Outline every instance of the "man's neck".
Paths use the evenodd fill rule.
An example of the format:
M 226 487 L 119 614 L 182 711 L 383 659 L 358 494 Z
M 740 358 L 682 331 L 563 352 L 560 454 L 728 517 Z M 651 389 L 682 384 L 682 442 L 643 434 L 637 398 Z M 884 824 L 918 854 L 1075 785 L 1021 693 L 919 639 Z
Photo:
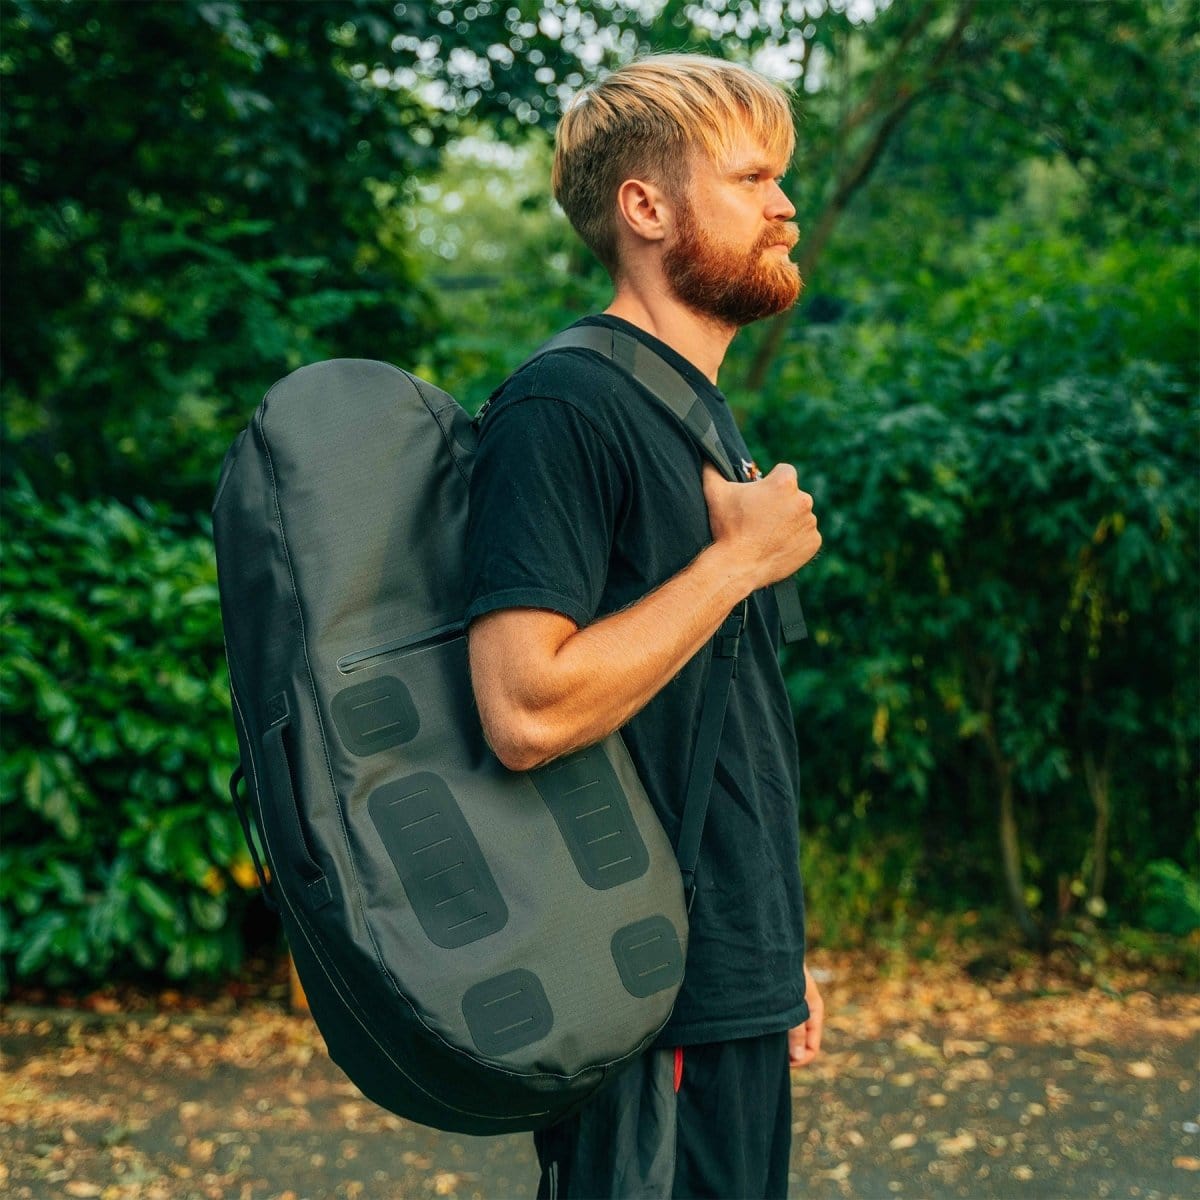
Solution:
M 605 313 L 625 320 L 664 342 L 696 367 L 715 385 L 718 371 L 737 328 L 700 314 L 682 305 L 673 296 L 657 293 L 650 295 L 620 286 Z

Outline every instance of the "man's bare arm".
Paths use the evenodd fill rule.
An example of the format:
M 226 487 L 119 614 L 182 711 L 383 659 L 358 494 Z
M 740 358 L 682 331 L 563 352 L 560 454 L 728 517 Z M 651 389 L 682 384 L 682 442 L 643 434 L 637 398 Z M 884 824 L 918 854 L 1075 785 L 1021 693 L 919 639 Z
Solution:
M 731 484 L 706 465 L 704 491 L 714 540 L 689 566 L 635 604 L 581 629 L 562 614 L 527 608 L 501 610 L 477 619 L 470 628 L 469 649 L 474 690 L 486 736 L 500 760 L 512 770 L 527 770 L 595 742 L 620 727 L 662 689 L 704 645 L 738 602 L 755 589 L 786 577 L 812 558 L 821 544 L 810 497 L 798 490 L 794 468 L 781 465 L 756 484 Z

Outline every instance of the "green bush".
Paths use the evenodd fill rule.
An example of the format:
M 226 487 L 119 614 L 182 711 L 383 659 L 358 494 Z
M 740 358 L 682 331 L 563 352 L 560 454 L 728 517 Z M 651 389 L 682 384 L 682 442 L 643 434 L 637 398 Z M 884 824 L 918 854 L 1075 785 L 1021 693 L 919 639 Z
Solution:
M 178 978 L 230 970 L 241 953 L 240 918 L 253 878 L 224 784 L 235 757 L 211 541 L 203 531 L 147 504 L 134 510 L 112 501 L 45 503 L 23 481 L 4 495 L 6 551 L 0 573 L 2 748 L 3 842 L 0 851 L 0 913 L 5 977 L 61 984 L 143 971 Z
M 1200 929 L 1200 880 L 1171 859 L 1150 862 L 1146 869 L 1147 880 L 1146 899 L 1142 914 L 1142 921 L 1147 928 L 1162 933 L 1185 935 Z
M 808 919 L 810 940 L 827 948 L 866 948 L 899 944 L 924 906 L 916 893 L 916 880 L 924 857 L 918 837 L 894 833 L 877 838 L 861 838 L 847 849 L 838 845 L 839 838 L 820 828 L 805 834 L 801 842 L 800 866 L 809 903 Z

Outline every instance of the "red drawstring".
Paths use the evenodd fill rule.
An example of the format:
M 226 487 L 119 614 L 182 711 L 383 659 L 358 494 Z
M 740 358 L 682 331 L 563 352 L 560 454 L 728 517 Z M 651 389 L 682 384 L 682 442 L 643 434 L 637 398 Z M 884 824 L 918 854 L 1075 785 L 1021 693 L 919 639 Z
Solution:
M 684 1052 L 682 1047 L 676 1047 L 674 1061 L 674 1092 L 678 1093 L 681 1086 L 683 1074 Z

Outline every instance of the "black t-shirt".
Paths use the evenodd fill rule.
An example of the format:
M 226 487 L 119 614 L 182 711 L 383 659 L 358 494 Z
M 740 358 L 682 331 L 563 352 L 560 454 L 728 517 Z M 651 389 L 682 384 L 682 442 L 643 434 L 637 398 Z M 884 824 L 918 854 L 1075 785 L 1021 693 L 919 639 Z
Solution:
M 471 481 L 466 619 L 509 607 L 533 607 L 557 611 L 581 627 L 639 600 L 688 565 L 711 540 L 698 449 L 674 417 L 611 362 L 581 349 L 547 353 L 511 378 L 486 415 Z M 778 661 L 779 616 L 770 588 L 753 593 L 726 715 L 697 870 L 684 983 L 659 1045 L 695 1044 L 776 1032 L 804 1022 L 804 908 L 798 861 L 797 748 L 787 692 Z M 711 652 L 708 645 L 620 732 L 671 842 L 676 840 Z M 722 395 L 693 365 L 651 335 L 617 318 L 596 315 L 579 323 L 617 327 L 640 339 L 682 373 L 708 407 L 732 463 L 748 462 L 749 455 Z

